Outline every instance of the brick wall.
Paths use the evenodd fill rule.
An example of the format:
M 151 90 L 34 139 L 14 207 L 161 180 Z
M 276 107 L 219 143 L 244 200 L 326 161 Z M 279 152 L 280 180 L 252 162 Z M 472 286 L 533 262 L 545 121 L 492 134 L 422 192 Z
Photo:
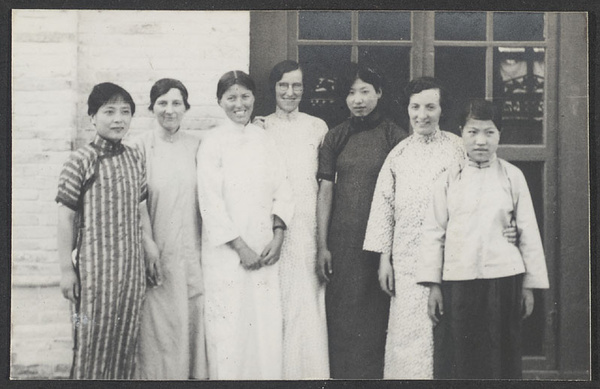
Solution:
M 58 378 L 67 376 L 71 360 L 71 338 L 69 306 L 58 290 L 59 270 L 56 251 L 56 206 L 54 202 L 58 173 L 71 150 L 89 141 L 93 135 L 87 112 L 86 100 L 93 85 L 105 81 L 116 82 L 131 93 L 137 106 L 129 137 L 154 127 L 153 115 L 148 111 L 150 87 L 158 78 L 167 77 L 180 79 L 188 88 L 191 107 L 182 124 L 184 129 L 201 130 L 212 127 L 225 117 L 215 99 L 216 81 L 226 71 L 236 69 L 249 70 L 249 12 L 174 11 L 132 11 L 14 10 L 13 15 L 12 52 L 13 63 L 12 96 L 12 144 L 13 148 L 12 193 L 12 284 L 11 378 Z

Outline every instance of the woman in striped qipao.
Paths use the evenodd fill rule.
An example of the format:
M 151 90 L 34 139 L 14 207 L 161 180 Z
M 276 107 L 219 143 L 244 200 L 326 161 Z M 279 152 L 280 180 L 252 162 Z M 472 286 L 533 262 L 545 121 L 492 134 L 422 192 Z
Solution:
M 93 142 L 71 153 L 60 174 L 56 200 L 59 204 L 58 221 L 58 252 L 62 275 L 60 284 L 63 295 L 73 303 L 74 358 L 71 374 L 71 379 L 131 379 L 135 368 L 135 351 L 139 322 L 139 314 L 144 295 L 146 273 L 142 248 L 142 238 L 146 244 L 152 243 L 149 234 L 142 234 L 142 223 L 149 225 L 145 200 L 147 196 L 145 170 L 141 155 L 138 151 L 122 144 L 121 140 L 126 133 L 135 110 L 135 105 L 129 93 L 119 86 L 111 83 L 95 85 L 88 99 L 88 113 L 97 132 Z

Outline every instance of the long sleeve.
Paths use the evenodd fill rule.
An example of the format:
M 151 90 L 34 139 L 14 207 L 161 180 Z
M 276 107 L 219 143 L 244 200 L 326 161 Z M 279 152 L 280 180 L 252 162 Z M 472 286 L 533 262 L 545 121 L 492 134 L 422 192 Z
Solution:
M 523 282 L 523 286 L 527 288 L 532 288 L 545 289 L 549 288 L 549 284 L 544 252 L 538 226 L 532 201 L 526 180 L 521 171 L 513 168 L 511 176 L 511 183 L 513 187 L 515 206 L 516 220 L 519 236 L 519 247 L 524 263 L 526 269 Z
M 422 228 L 420 261 L 417 265 L 416 278 L 417 283 L 436 283 L 440 284 L 442 280 L 442 270 L 444 259 L 444 252 L 446 232 L 449 216 L 447 201 L 447 186 L 448 172 L 444 172 L 438 179 L 433 188 L 433 195 L 424 219 Z
M 239 234 L 227 211 L 224 199 L 223 186 L 223 174 L 221 162 L 220 145 L 214 138 L 208 138 L 201 143 L 197 156 L 197 165 L 199 206 L 201 213 L 204 226 L 203 233 L 207 233 L 208 241 L 215 246 L 219 246 L 237 238 Z
M 379 173 L 374 193 L 367 225 L 363 247 L 364 250 L 382 253 L 391 253 L 393 242 L 393 236 L 395 224 L 395 180 L 396 178 L 392 169 L 394 154 L 390 154 L 386 159 Z

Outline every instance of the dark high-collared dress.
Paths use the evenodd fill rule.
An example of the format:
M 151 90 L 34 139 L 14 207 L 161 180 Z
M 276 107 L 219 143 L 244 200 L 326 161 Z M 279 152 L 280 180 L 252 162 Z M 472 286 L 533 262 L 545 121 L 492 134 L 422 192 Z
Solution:
M 359 379 L 382 378 L 387 324 L 389 312 L 389 297 L 380 289 L 377 275 L 379 254 L 363 251 L 362 247 L 373 194 L 379 171 L 387 155 L 395 145 L 407 136 L 406 132 L 389 119 L 382 117 L 376 109 L 365 118 L 352 118 L 329 131 L 320 150 L 318 178 L 335 182 L 333 202 L 328 239 L 328 247 L 332 255 L 333 274 L 326 289 L 326 299 L 331 377 L 343 379 Z
M 120 143 L 112 143 L 96 135 L 93 142 L 73 152 L 60 173 L 56 201 L 75 211 L 78 228 L 77 239 L 78 255 L 73 263 L 80 282 L 80 296 L 75 306 L 73 317 L 74 339 L 74 356 L 71 379 L 132 379 L 135 366 L 134 358 L 139 324 L 139 315 L 145 291 L 145 269 L 141 243 L 141 225 L 138 204 L 147 197 L 145 172 L 141 154 L 137 151 Z

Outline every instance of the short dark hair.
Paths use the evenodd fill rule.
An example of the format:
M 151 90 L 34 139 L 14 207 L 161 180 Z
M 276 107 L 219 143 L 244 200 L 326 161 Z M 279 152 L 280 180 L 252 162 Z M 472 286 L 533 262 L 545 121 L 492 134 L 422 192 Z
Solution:
M 237 70 L 226 72 L 219 80 L 216 93 L 218 101 L 220 101 L 224 93 L 232 86 L 237 84 L 242 86 L 250 90 L 254 95 L 256 89 L 255 84 L 251 77 L 243 71 Z
M 157 99 L 161 96 L 167 93 L 172 89 L 178 89 L 181 93 L 186 110 L 190 108 L 190 104 L 188 102 L 188 92 L 186 88 L 182 82 L 178 80 L 169 78 L 164 78 L 155 82 L 151 89 L 150 94 L 150 104 L 148 108 L 151 111 L 153 111 L 153 107 Z
M 500 129 L 500 118 L 497 110 L 493 102 L 480 98 L 476 98 L 468 101 L 464 106 L 459 117 L 459 124 L 461 128 L 465 126 L 466 122 L 470 119 L 481 120 L 489 120 L 493 121 L 499 131 Z
M 88 116 L 94 116 L 103 105 L 111 101 L 121 98 L 126 103 L 130 104 L 132 116 L 135 112 L 135 104 L 130 94 L 123 88 L 113 83 L 105 82 L 94 86 L 88 98 Z
M 285 60 L 276 64 L 272 69 L 269 76 L 269 90 L 271 94 L 275 94 L 275 89 L 276 83 L 280 81 L 283 78 L 284 74 L 297 70 L 303 72 L 301 67 L 296 61 L 290 60 Z
M 352 62 L 346 68 L 342 70 L 342 76 L 340 82 L 340 92 L 344 98 L 347 96 L 352 86 L 357 79 L 359 79 L 373 86 L 376 92 L 383 92 L 384 77 L 376 70 L 374 68 L 356 64 Z
M 425 90 L 434 89 L 438 89 L 440 94 L 440 106 L 442 113 L 442 115 L 447 114 L 450 108 L 450 102 L 446 90 L 440 82 L 436 79 L 432 77 L 421 77 L 410 81 L 404 89 L 407 107 L 412 95 L 417 94 Z

